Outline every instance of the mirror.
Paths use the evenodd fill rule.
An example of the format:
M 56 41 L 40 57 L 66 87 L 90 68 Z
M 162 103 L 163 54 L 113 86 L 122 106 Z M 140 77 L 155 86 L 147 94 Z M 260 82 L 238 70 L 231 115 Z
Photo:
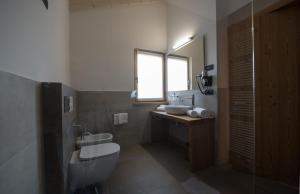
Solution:
M 167 58 L 167 66 L 168 78 L 167 82 L 169 92 L 177 91 L 190 90 L 194 90 L 198 89 L 196 80 L 196 76 L 200 74 L 204 68 L 205 60 L 205 49 L 204 45 L 205 41 L 205 37 L 202 35 L 197 35 L 189 39 L 183 40 L 179 40 L 174 46 L 172 50 L 168 53 Z

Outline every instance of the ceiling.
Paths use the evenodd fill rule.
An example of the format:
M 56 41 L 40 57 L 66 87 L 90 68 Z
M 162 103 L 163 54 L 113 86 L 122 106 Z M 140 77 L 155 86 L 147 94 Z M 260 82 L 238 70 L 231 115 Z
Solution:
M 70 9 L 73 10 L 88 8 L 98 7 L 111 6 L 119 4 L 125 4 L 123 5 L 130 4 L 139 3 L 143 3 L 159 1 L 166 2 L 170 4 L 198 14 L 203 17 L 214 20 L 216 17 L 216 0 L 69 0 L 70 2 Z
M 160 1 L 164 1 L 162 0 L 69 0 L 70 4 L 70 8 L 71 10 L 75 10 L 87 8 L 100 7 L 111 6 L 119 4 L 124 4 L 124 5 L 128 4 L 139 3 L 151 2 Z
M 197 14 L 207 19 L 215 20 L 216 18 L 216 0 L 167 0 L 168 3 L 187 10 Z M 221 0 L 223 1 L 225 0 Z
M 236 11 L 242 7 L 252 2 L 250 1 L 252 0 L 228 0 L 227 5 L 227 14 L 230 14 Z

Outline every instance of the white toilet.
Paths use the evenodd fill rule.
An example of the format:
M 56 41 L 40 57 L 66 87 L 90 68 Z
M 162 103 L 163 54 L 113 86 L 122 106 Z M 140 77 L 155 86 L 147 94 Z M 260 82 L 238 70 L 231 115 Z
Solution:
M 70 187 L 71 191 L 75 191 L 76 189 L 91 185 L 105 181 L 111 174 L 117 163 L 119 157 L 120 147 L 117 143 L 105 143 L 104 144 L 100 144 L 88 146 L 84 146 L 79 150 L 73 152 L 69 165 L 70 179 Z

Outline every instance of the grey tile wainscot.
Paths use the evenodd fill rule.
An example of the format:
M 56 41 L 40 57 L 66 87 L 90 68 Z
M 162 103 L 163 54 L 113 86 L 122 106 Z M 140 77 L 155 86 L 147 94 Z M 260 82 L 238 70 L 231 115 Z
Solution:
M 154 104 L 144 104 L 140 105 L 134 104 L 132 99 L 130 97 L 131 92 L 105 91 L 98 92 L 84 91 L 80 91 L 78 97 L 79 103 L 78 107 L 79 115 L 79 119 L 83 122 L 87 123 L 88 130 L 93 133 L 109 132 L 114 134 L 114 140 L 122 146 L 134 145 L 142 143 L 149 142 L 151 138 L 150 125 L 150 121 L 149 112 L 155 109 L 158 106 Z M 120 126 L 113 126 L 113 113 L 118 113 L 121 112 L 125 112 L 129 113 L 129 121 L 127 124 Z
M 40 83 L 6 72 L 0 71 L 0 86 L 1 90 L 0 95 L 0 125 L 1 123 L 0 138 L 0 190 L 1 194 L 13 194 L 24 193 L 39 194 L 43 193 L 43 162 L 41 128 L 40 91 Z

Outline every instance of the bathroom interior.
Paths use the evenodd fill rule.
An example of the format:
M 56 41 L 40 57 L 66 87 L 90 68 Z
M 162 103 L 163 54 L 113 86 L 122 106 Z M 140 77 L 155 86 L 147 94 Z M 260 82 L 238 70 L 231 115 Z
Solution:
M 299 194 L 300 158 L 299 92 L 300 88 L 300 0 L 25 0 L 1 0 L 0 7 L 0 185 L 0 194 Z

